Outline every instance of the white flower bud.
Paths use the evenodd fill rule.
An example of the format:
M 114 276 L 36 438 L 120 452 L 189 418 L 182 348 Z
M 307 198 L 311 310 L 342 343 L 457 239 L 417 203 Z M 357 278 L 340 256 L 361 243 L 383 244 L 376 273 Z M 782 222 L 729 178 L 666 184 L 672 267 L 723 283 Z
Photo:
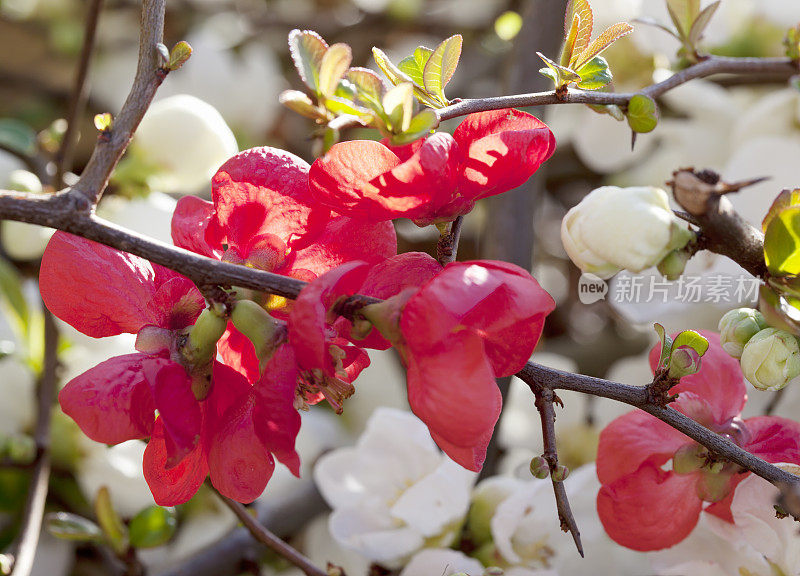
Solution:
M 12 259 L 26 261 L 40 259 L 47 244 L 54 231 L 53 229 L 36 225 L 13 221 L 4 221 L 0 230 L 0 239 L 7 255 Z M 43 187 L 36 175 L 25 170 L 14 170 L 8 174 L 4 187 L 10 190 L 39 194 L 43 193 Z
M 744 347 L 741 357 L 741 366 L 745 376 L 757 389 L 774 391 L 782 389 L 791 380 L 800 374 L 800 346 L 793 335 L 785 331 L 772 328 L 765 328 L 751 338 Z
M 741 308 L 727 312 L 720 320 L 718 327 L 722 348 L 733 357 L 740 358 L 747 342 L 760 331 L 768 327 L 767 323 L 763 315 L 757 310 L 750 308 Z
M 238 152 L 238 146 L 232 132 L 218 111 L 208 103 L 189 95 L 177 95 L 156 102 L 148 111 L 135 134 L 133 145 L 134 151 L 146 165 L 153 165 L 158 171 L 148 179 L 151 188 L 164 192 L 195 193 L 208 186 L 211 178 L 221 164 Z
M 663 190 L 652 187 L 636 187 L 624 188 L 606 186 L 594 190 L 567 213 L 562 222 L 561 233 L 562 242 L 570 258 L 582 271 L 592 273 L 605 279 L 624 269 L 637 272 L 658 264 L 667 254 L 686 245 L 691 238 L 691 234 L 686 225 L 675 216 L 669 206 L 668 196 Z

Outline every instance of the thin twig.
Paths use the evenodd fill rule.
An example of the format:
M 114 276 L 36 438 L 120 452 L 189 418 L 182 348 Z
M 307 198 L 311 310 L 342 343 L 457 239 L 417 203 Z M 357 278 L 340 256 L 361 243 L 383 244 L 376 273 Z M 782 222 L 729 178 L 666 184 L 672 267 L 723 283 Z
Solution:
M 138 65 L 131 90 L 119 113 L 115 118 L 110 129 L 102 133 L 86 166 L 77 182 L 70 192 L 80 207 L 87 212 L 91 211 L 99 200 L 108 183 L 110 176 L 127 147 L 135 131 L 153 99 L 157 89 L 163 81 L 169 70 L 162 67 L 157 45 L 162 42 L 166 0 L 143 0 L 142 5 Z
M 51 410 L 55 394 L 56 380 L 58 340 L 58 329 L 52 314 L 43 307 L 44 315 L 44 355 L 43 370 L 38 384 L 37 415 L 35 434 L 37 453 L 16 548 L 11 576 L 30 576 L 32 569 L 42 524 L 45 502 L 47 497 L 50 471 L 50 422 Z
M 85 107 L 88 95 L 88 89 L 87 78 L 96 37 L 97 25 L 102 8 L 103 0 L 91 0 L 86 17 L 82 48 L 72 90 L 66 119 L 67 125 L 58 150 L 54 158 L 56 169 L 54 180 L 59 188 L 62 184 L 64 174 L 71 169 L 75 145 L 77 141 L 79 119 Z
M 308 576 L 327 576 L 326 572 L 313 564 L 309 559 L 268 530 L 262 525 L 250 514 L 245 506 L 220 494 L 220 497 L 227 507 L 233 511 L 255 539 L 262 543 L 301 570 Z
M 786 388 L 782 388 L 773 394 L 769 402 L 765 407 L 763 415 L 766 416 L 773 414 L 781 400 L 784 396 Z
M 464 216 L 458 216 L 453 220 L 447 233 L 440 236 L 436 249 L 437 259 L 439 263 L 443 266 L 456 260 Z
M 537 387 L 536 389 L 532 386 L 535 396 L 535 405 L 540 415 L 542 429 L 544 448 L 543 456 L 548 463 L 551 474 L 551 479 L 555 497 L 561 529 L 570 532 L 580 555 L 584 556 L 579 529 L 572 513 L 563 481 L 557 481 L 553 475 L 556 471 L 559 464 L 556 443 L 554 402 L 556 397 L 552 389 L 544 387 Z
M 523 94 L 477 99 L 464 99 L 457 103 L 435 111 L 440 121 L 478 112 L 515 107 L 522 107 L 573 103 L 603 105 L 615 105 L 626 108 L 630 98 L 636 94 L 641 94 L 655 98 L 691 80 L 724 73 L 741 75 L 754 81 L 761 74 L 782 74 L 787 78 L 798 73 L 797 64 L 788 58 L 744 58 L 710 57 L 679 72 L 665 80 L 647 87 L 636 93 L 617 93 L 584 91 L 575 89 L 568 90 L 566 94 L 557 94 L 553 91 Z

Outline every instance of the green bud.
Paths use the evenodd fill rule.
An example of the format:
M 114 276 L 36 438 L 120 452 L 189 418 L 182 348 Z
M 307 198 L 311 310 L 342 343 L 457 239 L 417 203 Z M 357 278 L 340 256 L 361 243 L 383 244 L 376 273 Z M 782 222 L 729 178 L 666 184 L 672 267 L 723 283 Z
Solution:
M 740 358 L 747 342 L 760 331 L 768 327 L 766 320 L 760 311 L 750 308 L 740 308 L 728 312 L 721 318 L 718 327 L 722 347 L 727 353 L 736 358 Z
M 547 478 L 550 474 L 550 468 L 548 463 L 546 459 L 542 456 L 537 456 L 532 459 L 530 463 L 530 468 L 531 474 L 535 477 L 539 479 L 543 479 Z
M 785 331 L 772 328 L 765 328 L 751 338 L 744 347 L 741 358 L 741 365 L 744 375 L 757 389 L 774 391 L 782 389 L 792 379 L 800 374 L 800 346 L 793 335 Z
M 703 466 L 706 460 L 707 450 L 698 444 L 689 444 L 683 446 L 677 450 L 673 458 L 673 471 L 678 474 L 689 474 L 700 470 Z
M 668 280 L 672 281 L 676 280 L 683 274 L 686 265 L 690 257 L 686 250 L 681 249 L 674 250 L 665 256 L 657 265 L 658 271 Z
M 262 370 L 284 338 L 279 323 L 275 321 L 263 307 L 251 300 L 240 300 L 234 304 L 231 315 L 231 321 L 238 330 L 250 340 L 254 347 Z
M 672 352 L 670 359 L 668 376 L 671 378 L 678 379 L 698 372 L 701 364 L 701 358 L 697 351 L 689 346 L 680 346 Z
M 566 480 L 569 475 L 569 468 L 563 465 L 559 464 L 556 468 L 551 474 L 552 480 L 556 482 L 562 482 Z
M 216 344 L 223 334 L 227 326 L 227 321 L 213 310 L 206 308 L 200 315 L 194 325 L 190 330 L 186 343 L 183 348 L 182 353 L 185 359 L 192 365 L 199 366 L 208 363 L 216 357 Z

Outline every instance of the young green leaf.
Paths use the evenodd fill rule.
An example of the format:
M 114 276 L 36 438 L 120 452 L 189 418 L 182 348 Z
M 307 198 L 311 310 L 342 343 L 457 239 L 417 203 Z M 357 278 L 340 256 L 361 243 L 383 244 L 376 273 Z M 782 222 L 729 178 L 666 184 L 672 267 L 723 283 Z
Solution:
M 679 333 L 675 338 L 672 345 L 673 350 L 681 346 L 688 346 L 696 351 L 702 357 L 709 348 L 709 343 L 707 339 L 694 330 L 686 330 Z
M 103 132 L 110 130 L 113 124 L 113 117 L 111 113 L 100 113 L 95 115 L 93 120 L 95 126 L 98 131 Z
M 609 27 L 590 43 L 584 51 L 574 59 L 574 69 L 580 68 L 596 56 L 600 54 L 612 44 L 619 39 L 629 34 L 633 31 L 633 27 L 629 24 L 625 22 L 620 22 Z
M 302 80 L 311 90 L 318 92 L 318 81 L 322 59 L 328 48 L 327 44 L 315 31 L 294 29 L 290 32 L 288 41 L 290 52 L 295 66 Z
M 622 111 L 619 106 L 615 105 L 597 105 L 587 104 L 588 107 L 593 111 L 599 114 L 607 114 L 616 120 L 621 122 L 621 121 L 625 120 L 625 115 Z
M 130 537 L 130 544 L 136 548 L 150 548 L 160 546 L 169 541 L 173 535 L 177 526 L 177 521 L 174 509 L 153 505 L 142 510 L 134 516 L 129 525 Z
M 656 126 L 658 122 L 658 109 L 655 101 L 650 97 L 640 94 L 636 94 L 629 100 L 626 116 L 630 127 L 636 133 L 646 133 L 652 131 Z
M 396 133 L 404 132 L 409 129 L 413 108 L 413 88 L 411 83 L 402 83 L 387 91 L 383 98 L 383 106 L 386 113 L 393 132 Z
M 691 46 L 695 47 L 702 37 L 705 30 L 711 21 L 722 0 L 718 0 L 709 5 L 700 12 L 692 24 L 688 36 L 688 41 Z
M 332 96 L 336 89 L 339 82 L 348 68 L 352 60 L 352 52 L 349 46 L 343 43 L 338 43 L 329 47 L 321 59 L 319 71 L 318 86 L 317 90 L 320 95 L 324 97 L 328 97 Z
M 444 93 L 444 89 L 454 74 L 460 58 L 463 39 L 461 35 L 456 34 L 440 43 L 430 56 L 423 70 L 424 87 L 426 91 L 435 96 L 441 101 L 442 105 L 447 105 L 447 100 Z
M 657 367 L 664 367 L 669 359 L 673 346 L 673 341 L 661 324 L 655 322 L 654 328 L 659 338 L 660 344 L 660 353 Z
M 785 209 L 791 206 L 800 205 L 800 187 L 793 190 L 785 189 L 780 192 L 771 205 L 762 222 L 762 231 L 766 231 L 769 225 L 776 216 Z
M 94 506 L 96 516 L 109 544 L 118 554 L 122 554 L 127 550 L 129 541 L 127 528 L 114 508 L 111 499 L 109 490 L 106 486 L 102 486 L 97 494 Z
M 398 64 L 398 68 L 408 76 L 417 87 L 424 88 L 424 70 L 426 65 L 434 51 L 430 49 L 419 45 L 415 50 L 413 54 L 405 58 Z
M 48 532 L 54 536 L 61 539 L 82 542 L 101 542 L 104 538 L 103 534 L 99 526 L 90 520 L 76 514 L 64 512 L 58 512 L 56 513 L 48 513 L 45 518 L 45 526 Z
M 404 82 L 414 82 L 411 78 L 392 63 L 383 51 L 373 46 L 372 52 L 377 65 L 392 84 L 396 86 L 397 85 Z
M 548 67 L 539 70 L 540 73 L 554 81 L 554 83 L 557 90 L 572 82 L 581 82 L 581 77 L 571 69 L 563 67 L 548 58 L 538 51 L 537 54 L 545 63 Z
M 316 120 L 325 121 L 327 117 L 313 102 L 305 93 L 295 90 L 286 90 L 279 95 L 279 102 L 294 111 L 306 117 Z
M 773 217 L 766 228 L 764 240 L 764 250 L 767 267 L 771 274 L 776 276 L 795 275 L 800 274 L 800 206 L 794 205 L 783 210 Z
M 573 14 L 573 22 L 566 34 L 565 40 L 560 59 L 560 65 L 568 68 L 575 54 L 575 44 L 577 37 L 578 30 L 580 26 L 580 18 L 578 14 Z
M 407 129 L 401 133 L 390 137 L 391 143 L 396 146 L 400 146 L 408 144 L 429 134 L 438 124 L 438 118 L 435 112 L 431 108 L 426 108 L 412 118 Z
M 346 115 L 355 117 L 362 121 L 367 122 L 373 117 L 373 112 L 365 108 L 358 106 L 352 102 L 347 100 L 335 97 L 330 97 L 325 99 L 325 107 L 336 116 Z
M 699 13 L 700 0 L 667 0 L 667 7 L 671 18 L 677 29 L 683 38 L 688 38 L 690 31 L 692 25 Z
M 192 48 L 186 41 L 179 41 L 173 48 L 170 53 L 168 67 L 170 71 L 178 70 L 190 57 L 192 53 Z
M 566 10 L 565 27 L 565 36 L 569 37 L 573 34 L 566 27 L 575 27 L 575 39 L 572 51 L 572 56 L 567 63 L 562 62 L 562 65 L 571 67 L 570 64 L 574 64 L 575 58 L 585 50 L 589 46 L 593 29 L 593 13 L 590 5 L 587 0 L 570 0 Z M 576 15 L 578 19 L 577 24 L 575 20 Z
M 381 103 L 381 99 L 385 90 L 385 85 L 378 75 L 366 68 L 349 68 L 344 77 L 356 87 L 356 96 L 364 102 L 375 105 Z
M 586 90 L 596 90 L 607 86 L 613 79 L 608 63 L 602 56 L 596 56 L 577 71 L 578 74 L 582 80 L 577 84 L 578 88 Z

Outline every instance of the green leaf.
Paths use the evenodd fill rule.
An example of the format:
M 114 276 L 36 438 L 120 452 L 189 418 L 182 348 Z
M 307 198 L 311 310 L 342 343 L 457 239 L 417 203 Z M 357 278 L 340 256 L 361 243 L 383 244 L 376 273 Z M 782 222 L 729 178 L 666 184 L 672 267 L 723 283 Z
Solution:
M 316 120 L 327 120 L 328 118 L 313 102 L 305 93 L 295 90 L 286 90 L 279 95 L 279 102 L 294 111 L 306 117 Z
M 0 143 L 16 152 L 27 155 L 33 155 L 36 151 L 36 132 L 26 124 L 18 120 L 10 118 L 2 118 L 0 121 Z
M 658 109 L 655 100 L 647 96 L 640 94 L 635 94 L 629 101 L 626 114 L 629 125 L 634 132 L 639 133 L 646 133 L 654 130 L 658 122 Z
M 582 80 L 577 85 L 578 88 L 586 90 L 596 90 L 607 86 L 613 79 L 608 63 L 603 57 L 597 56 L 588 62 L 582 67 L 576 71 Z
M 800 205 L 800 188 L 798 188 L 793 190 L 785 189 L 780 192 L 773 202 L 764 218 L 762 222 L 762 231 L 766 231 L 771 221 L 782 211 L 786 208 L 796 205 Z
M 413 104 L 413 88 L 411 83 L 402 83 L 387 91 L 383 98 L 383 106 L 388 118 L 391 129 L 395 133 L 405 132 L 409 127 L 412 116 Z
M 696 351 L 702 357 L 708 349 L 709 343 L 707 339 L 694 330 L 687 330 L 679 333 L 675 338 L 672 345 L 673 350 L 681 346 L 688 346 Z
M 660 340 L 660 355 L 657 367 L 662 367 L 666 366 L 671 354 L 673 347 L 673 343 L 671 337 L 666 332 L 663 326 L 659 323 L 655 323 L 654 328 Z
M 700 0 L 667 0 L 667 6 L 671 19 L 683 38 L 688 38 L 692 24 L 696 19 L 699 13 Z
M 295 66 L 302 80 L 311 90 L 318 92 L 318 81 L 322 59 L 328 48 L 327 44 L 315 31 L 294 29 L 289 34 L 288 42 L 291 56 Z
M 336 89 L 339 82 L 344 75 L 352 60 L 352 52 L 348 44 L 338 43 L 329 47 L 321 59 L 318 83 L 318 93 L 325 97 L 332 96 Z
M 460 58 L 463 40 L 461 35 L 457 34 L 448 38 L 439 44 L 430 56 L 423 70 L 424 87 L 426 91 L 440 99 L 443 105 L 449 104 L 444 93 L 444 87 L 448 84 L 456 69 Z
M 66 540 L 82 542 L 102 542 L 104 538 L 103 532 L 97 524 L 88 519 L 78 515 L 66 512 L 58 512 L 56 513 L 48 513 L 45 517 L 45 527 L 49 533 L 58 538 Z
M 27 333 L 31 317 L 29 308 L 22 289 L 22 278 L 17 270 L 11 263 L 4 259 L 0 258 L 0 295 L 7 304 L 10 311 L 13 314 L 18 334 L 23 335 Z
M 800 206 L 790 206 L 773 217 L 765 232 L 764 245 L 765 258 L 767 267 L 771 274 L 778 276 L 795 275 L 800 274 Z
M 705 30 L 711 21 L 721 2 L 721 0 L 717 0 L 702 10 L 692 24 L 688 36 L 689 43 L 694 47 L 700 40 Z
M 95 513 L 100 526 L 108 541 L 110 546 L 119 554 L 123 553 L 127 550 L 129 542 L 127 529 L 113 506 L 108 488 L 103 485 L 98 492 L 94 505 Z
M 192 54 L 192 48 L 186 41 L 179 41 L 173 48 L 170 53 L 169 60 L 169 70 L 174 71 L 178 69 L 189 59 Z
M 94 125 L 98 131 L 103 132 L 110 130 L 113 125 L 113 118 L 112 113 L 99 113 L 94 116 Z
M 434 51 L 431 49 L 421 46 L 417 47 L 412 55 L 405 58 L 398 64 L 398 68 L 408 76 L 417 87 L 424 88 L 424 70 L 426 65 Z
M 565 37 L 569 38 L 574 35 L 575 40 L 573 45 L 571 58 L 566 63 L 562 61 L 562 65 L 567 66 L 575 63 L 575 58 L 583 52 L 589 46 L 593 29 L 593 15 L 591 7 L 587 0 L 571 0 L 568 4 L 565 16 Z
M 368 122 L 374 115 L 373 112 L 368 109 L 359 106 L 346 100 L 334 97 L 330 97 L 325 100 L 325 106 L 329 111 L 338 116 L 345 115 L 356 117 L 360 120 Z
M 575 44 L 577 37 L 578 30 L 580 26 L 580 19 L 579 15 L 575 14 L 573 16 L 573 21 L 566 33 L 565 39 L 560 58 L 560 66 L 569 67 L 575 54 Z
M 150 506 L 136 514 L 129 524 L 130 544 L 136 548 L 150 548 L 163 545 L 171 539 L 177 527 L 177 519 L 174 509 L 157 506 Z
M 356 89 L 356 96 L 361 100 L 372 105 L 380 105 L 383 94 L 385 91 L 385 85 L 378 75 L 366 68 L 350 68 L 345 75 L 346 79 L 352 83 Z
M 615 105 L 597 105 L 587 104 L 588 107 L 593 111 L 599 114 L 606 114 L 611 116 L 616 120 L 621 122 L 621 121 L 625 120 L 625 115 L 622 111 L 619 106 Z
M 582 53 L 573 58 L 574 63 L 573 68 L 578 69 L 601 53 L 617 40 L 629 34 L 633 31 L 633 27 L 624 21 L 613 25 L 605 30 L 593 41 L 589 45 Z
M 376 63 L 390 82 L 395 86 L 404 82 L 414 82 L 411 78 L 391 62 L 384 52 L 374 46 L 372 52 Z
M 558 64 L 537 51 L 537 55 L 544 61 L 548 68 L 538 70 L 540 73 L 554 81 L 554 83 L 557 90 L 572 82 L 579 83 L 581 79 L 579 75 L 572 70 L 564 67 Z
M 434 111 L 428 108 L 423 110 L 412 118 L 407 129 L 401 133 L 391 136 L 391 143 L 396 146 L 400 146 L 408 144 L 430 133 L 438 124 L 438 117 Z
M 640 16 L 631 21 L 639 23 L 658 28 L 663 31 L 672 36 L 679 41 L 683 40 L 680 35 L 677 31 L 671 28 L 652 18 Z

